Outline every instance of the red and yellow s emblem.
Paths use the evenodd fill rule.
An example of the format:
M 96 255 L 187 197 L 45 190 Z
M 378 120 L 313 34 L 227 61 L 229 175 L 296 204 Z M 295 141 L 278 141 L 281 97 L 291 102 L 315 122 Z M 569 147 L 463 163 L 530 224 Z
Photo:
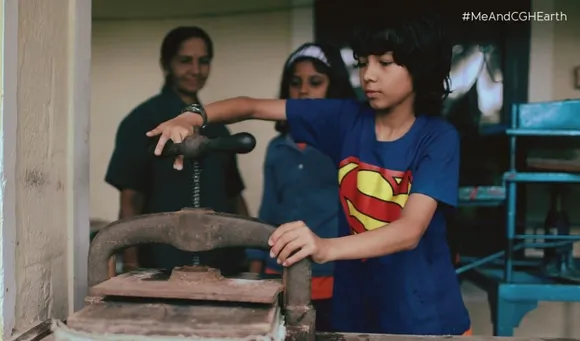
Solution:
M 358 158 L 350 157 L 340 163 L 338 180 L 341 204 L 343 208 L 352 233 L 356 234 L 378 228 L 398 219 L 410 193 L 412 181 L 412 175 L 410 171 L 405 172 L 389 170 L 361 162 Z

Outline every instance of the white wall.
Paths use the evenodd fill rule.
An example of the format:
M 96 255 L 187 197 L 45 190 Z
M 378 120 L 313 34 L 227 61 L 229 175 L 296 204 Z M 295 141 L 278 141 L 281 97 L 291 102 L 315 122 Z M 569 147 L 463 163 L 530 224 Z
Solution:
M 215 55 L 208 84 L 200 93 L 201 102 L 206 103 L 229 97 L 243 95 L 270 98 L 277 96 L 282 66 L 289 53 L 299 44 L 313 39 L 312 8 L 304 5 L 303 0 L 292 10 L 292 1 L 286 0 L 269 1 L 270 7 L 262 0 L 254 0 L 243 2 L 233 0 L 207 2 L 207 9 L 174 0 L 161 2 L 145 1 L 152 11 L 156 7 L 171 19 L 150 18 L 153 14 L 142 9 L 136 15 L 140 18 L 135 19 L 121 10 L 109 11 L 105 5 L 115 9 L 114 4 L 95 0 L 93 25 L 92 60 L 92 102 L 90 139 L 91 147 L 91 217 L 114 221 L 118 214 L 118 193 L 103 180 L 113 148 L 115 133 L 121 119 L 138 104 L 159 91 L 162 81 L 162 75 L 158 64 L 161 41 L 167 32 L 178 25 L 197 25 L 206 29 L 214 41 Z M 253 153 L 239 156 L 238 160 L 247 189 L 244 194 L 248 202 L 251 213 L 256 214 L 261 197 L 262 181 L 262 167 L 266 145 L 275 133 L 272 123 L 256 122 L 243 122 L 230 127 L 232 132 L 247 131 L 255 135 L 259 143 Z M 181 12 L 191 15 L 192 19 L 174 18 L 166 8 L 177 4 Z M 215 2 L 225 8 L 236 7 L 237 13 L 216 13 Z M 255 13 L 239 13 L 245 10 Z M 264 10 L 258 11 L 260 3 Z
M 529 101 L 544 101 L 580 98 L 580 89 L 575 89 L 573 82 L 573 71 L 574 67 L 580 66 L 580 60 L 578 56 L 580 52 L 580 23 L 577 19 L 580 15 L 580 2 L 575 0 L 555 0 L 551 1 L 533 0 L 533 10 L 548 13 L 562 12 L 567 15 L 567 21 L 554 22 L 532 22 L 532 31 L 530 65 Z
M 580 98 L 580 89 L 575 89 L 573 81 L 573 68 L 580 66 L 580 20 L 580 2 L 575 0 L 554 0 L 555 11 L 561 11 L 568 15 L 568 22 L 554 22 L 553 27 L 554 43 L 552 51 L 554 70 L 552 88 L 553 86 L 552 95 L 554 100 Z

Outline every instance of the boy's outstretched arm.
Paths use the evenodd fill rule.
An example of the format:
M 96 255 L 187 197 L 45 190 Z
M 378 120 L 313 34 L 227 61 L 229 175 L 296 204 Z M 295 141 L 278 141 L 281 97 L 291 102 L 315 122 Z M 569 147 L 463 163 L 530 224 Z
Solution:
M 238 97 L 219 101 L 210 104 L 205 107 L 209 123 L 222 123 L 226 124 L 233 123 L 249 119 L 256 119 L 270 121 L 275 121 L 286 120 L 286 100 L 276 99 L 258 99 L 247 97 Z
M 344 138 L 343 134 L 354 124 L 361 109 L 360 104 L 353 100 L 327 99 L 309 99 L 291 100 L 269 99 L 257 99 L 246 97 L 238 97 L 212 103 L 205 107 L 209 123 L 233 123 L 250 119 L 273 121 L 280 121 L 287 120 L 290 125 L 290 132 L 294 140 L 298 142 L 304 142 L 331 157 L 335 162 L 339 162 L 340 146 Z M 196 127 L 200 127 L 203 123 L 203 118 L 200 114 L 187 112 L 161 124 L 146 134 L 150 137 L 159 136 L 154 155 L 160 155 L 167 141 L 171 140 L 175 143 L 181 143 L 185 137 L 192 135 L 196 132 Z M 182 156 L 176 158 L 173 168 L 182 169 Z
M 226 124 L 233 123 L 249 119 L 254 119 L 274 121 L 286 120 L 286 101 L 278 99 L 257 99 L 246 97 L 237 97 L 211 103 L 205 107 L 208 123 L 222 123 Z M 204 123 L 200 114 L 187 112 L 176 117 L 161 124 L 146 134 L 148 137 L 160 136 L 154 154 L 159 156 L 167 142 L 171 140 L 175 143 L 181 143 L 185 137 L 189 136 L 194 134 L 195 128 L 199 127 Z M 174 164 L 174 168 L 178 169 L 182 169 L 182 157 L 178 157 Z
M 228 124 L 250 119 L 255 119 L 273 121 L 286 120 L 286 100 L 274 99 L 257 99 L 246 97 L 237 97 L 212 103 L 204 107 L 208 119 L 208 123 L 219 123 Z M 147 133 L 147 136 L 163 135 L 172 132 L 171 127 L 180 127 L 187 128 L 190 132 L 192 127 L 198 127 L 202 125 L 203 121 L 201 115 L 195 113 L 187 112 L 161 124 Z

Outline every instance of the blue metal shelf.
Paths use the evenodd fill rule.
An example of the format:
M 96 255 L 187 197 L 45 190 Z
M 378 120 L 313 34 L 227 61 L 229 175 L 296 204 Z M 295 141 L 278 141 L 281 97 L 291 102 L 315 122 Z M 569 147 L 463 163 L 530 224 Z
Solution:
M 579 116 L 580 100 L 566 100 L 562 101 L 525 103 L 517 103 L 512 105 L 511 123 L 507 130 L 517 134 L 535 130 L 539 132 L 547 133 L 551 131 L 550 136 L 579 136 L 577 135 L 570 135 L 565 132 L 580 131 L 580 120 Z M 559 132 L 563 132 L 563 134 L 556 134 Z
M 563 138 L 580 136 L 580 99 L 566 101 L 516 104 L 512 108 L 511 126 L 505 131 L 510 141 L 510 168 L 504 175 L 503 194 L 495 197 L 477 195 L 477 187 L 460 191 L 460 205 L 465 206 L 474 205 L 483 206 L 489 203 L 506 206 L 506 246 L 504 250 L 479 259 L 462 259 L 461 266 L 455 270 L 488 292 L 492 315 L 495 336 L 513 336 L 514 329 L 526 314 L 537 307 L 538 301 L 580 301 L 580 271 L 576 271 L 578 261 L 572 259 L 572 243 L 580 240 L 580 236 L 563 234 L 558 235 L 516 234 L 516 202 L 517 186 L 522 184 L 541 183 L 553 184 L 580 183 L 580 174 L 557 172 L 522 172 L 516 169 L 516 141 L 518 137 Z M 516 259 L 513 253 L 527 248 L 552 249 L 559 248 L 558 258 L 547 259 L 553 261 L 564 261 L 565 267 L 546 267 L 542 272 L 542 267 L 546 259 Z
M 467 206 L 488 207 L 494 207 L 503 205 L 505 202 L 505 186 L 467 186 L 459 188 L 459 206 L 463 207 Z
M 537 172 L 523 172 L 509 171 L 504 174 L 504 181 L 508 182 L 512 182 L 544 183 L 580 183 L 580 175 L 568 173 L 559 173 Z
M 580 131 L 574 130 L 551 130 L 529 129 L 507 129 L 506 132 L 507 135 L 516 136 L 527 136 L 534 137 L 532 136 L 541 137 L 576 137 L 580 136 Z

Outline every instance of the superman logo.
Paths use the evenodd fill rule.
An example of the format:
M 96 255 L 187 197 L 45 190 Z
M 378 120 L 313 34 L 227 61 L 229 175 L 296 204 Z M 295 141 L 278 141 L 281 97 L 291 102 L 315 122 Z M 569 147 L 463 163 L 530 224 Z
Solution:
M 412 181 L 412 175 L 410 171 L 405 172 L 389 170 L 361 162 L 358 158 L 351 157 L 344 160 L 340 163 L 338 183 L 340 190 L 340 200 L 352 233 L 356 234 L 375 229 L 390 223 L 398 219 L 410 193 Z

